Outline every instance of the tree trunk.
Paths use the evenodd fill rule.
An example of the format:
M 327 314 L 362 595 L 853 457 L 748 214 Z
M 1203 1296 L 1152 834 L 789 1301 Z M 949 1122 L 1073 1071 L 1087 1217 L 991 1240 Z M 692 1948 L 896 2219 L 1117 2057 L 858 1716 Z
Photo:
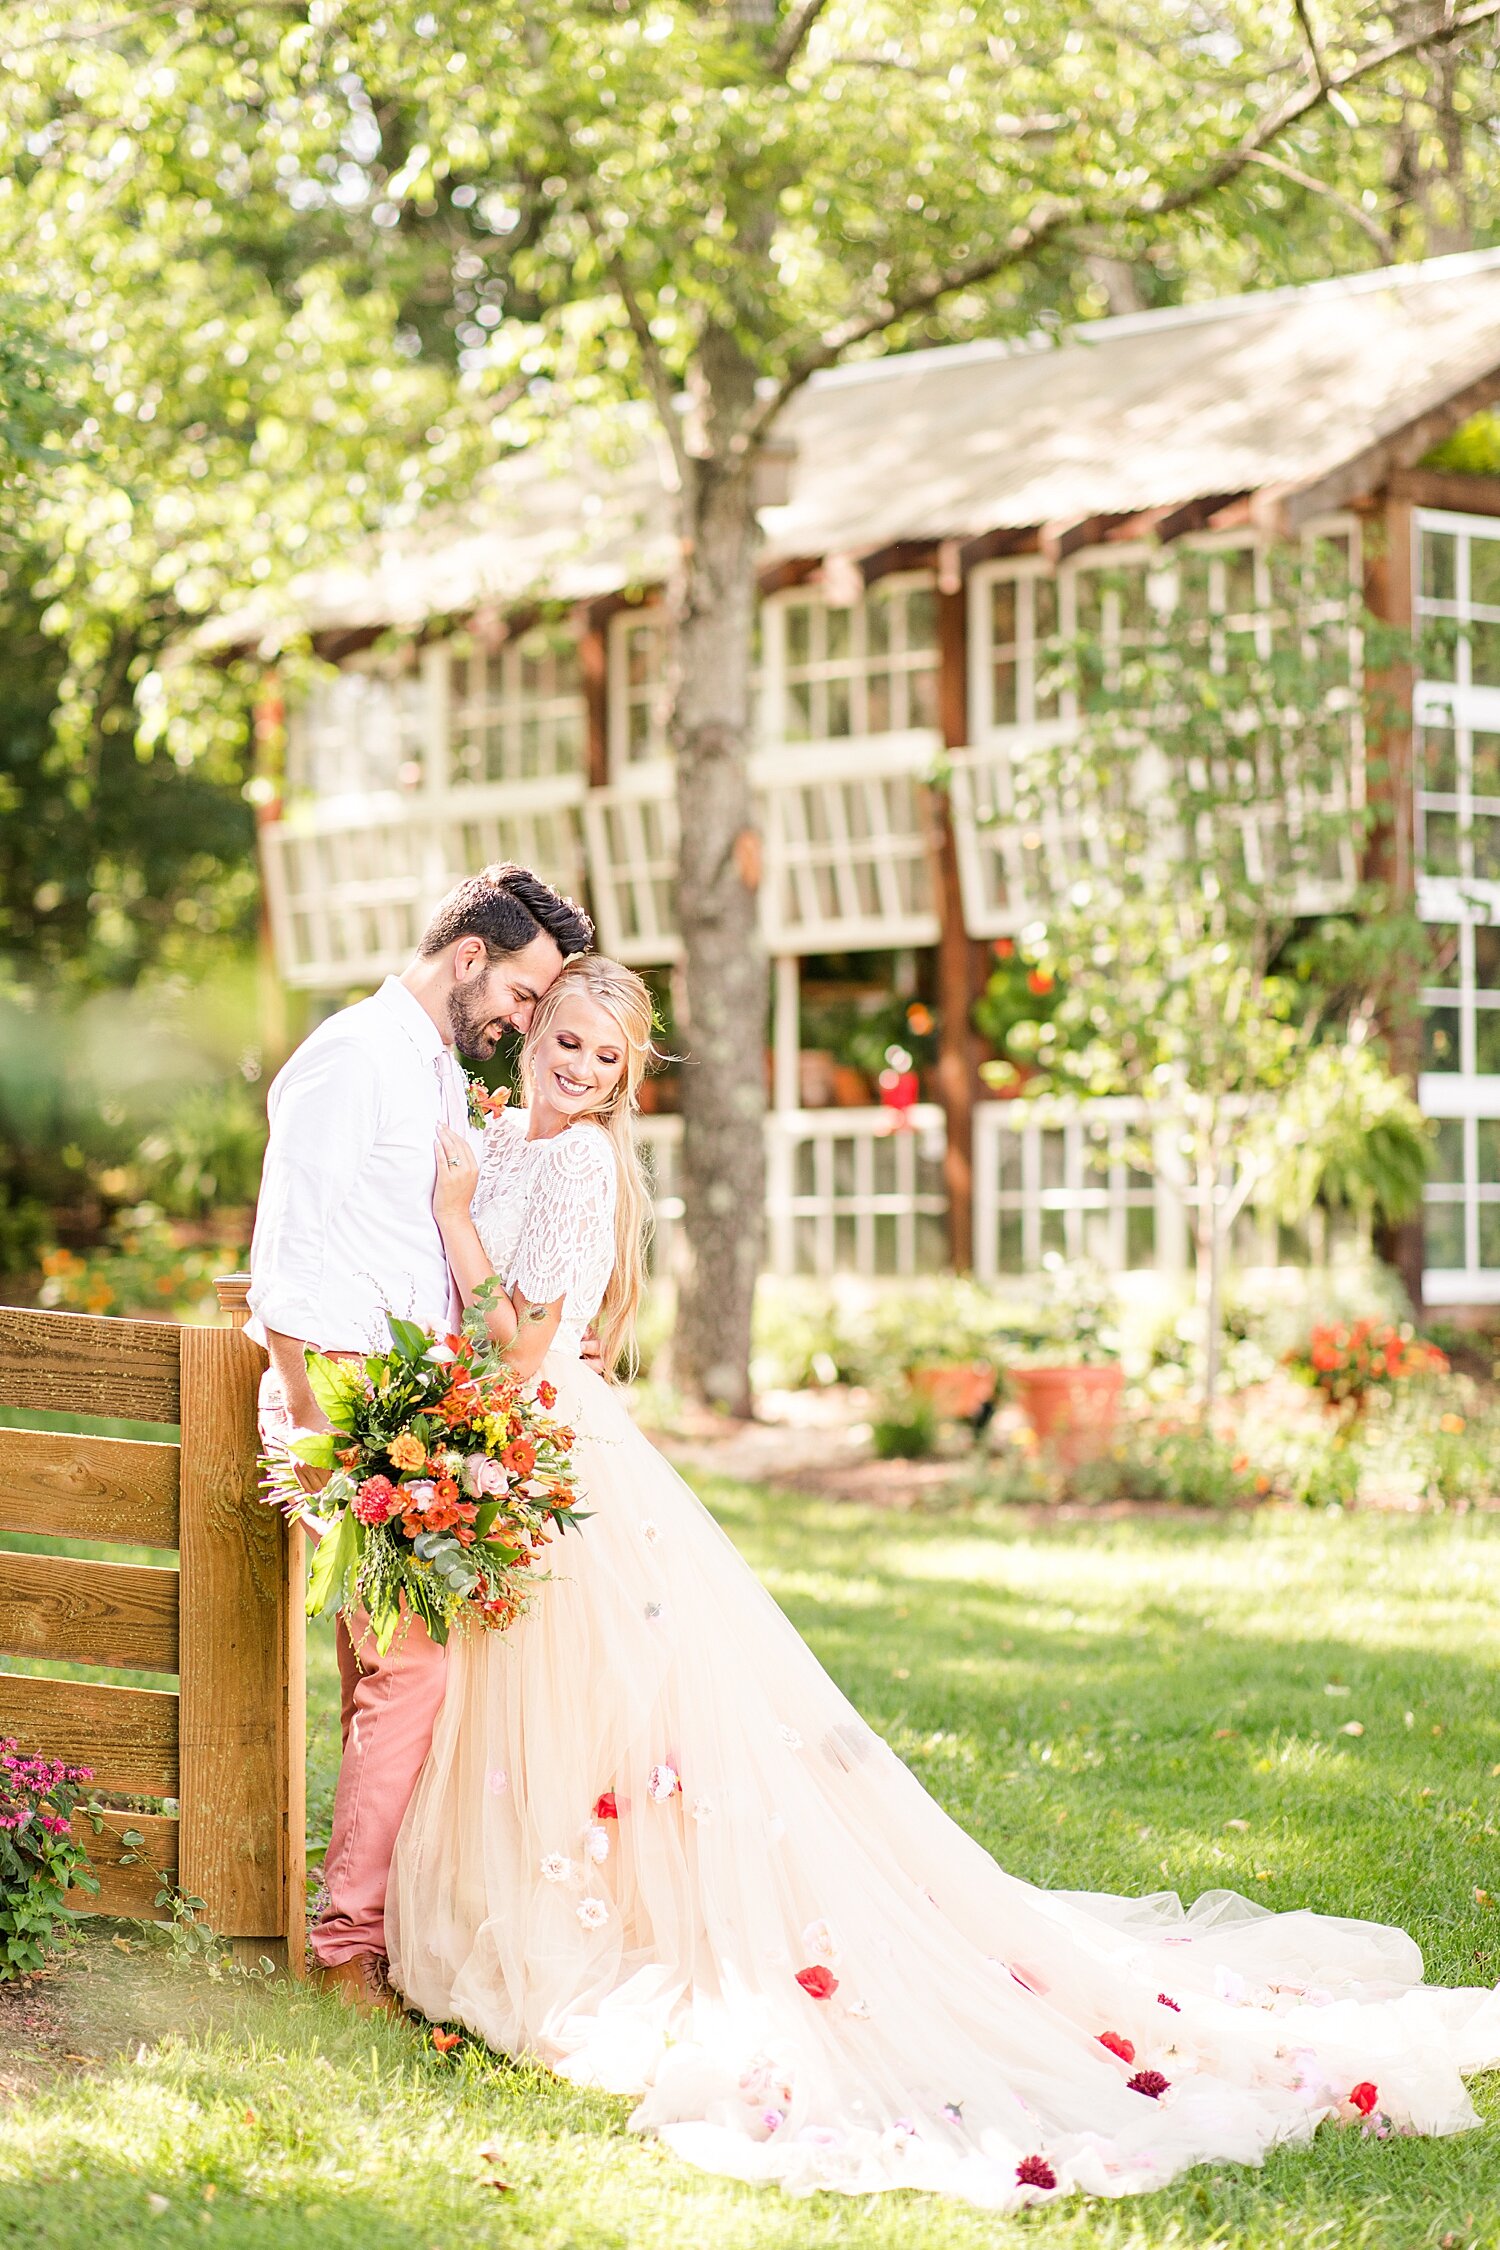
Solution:
M 718 443 L 707 457 L 692 460 L 682 497 L 682 553 L 673 595 L 675 672 L 671 729 L 681 830 L 678 906 L 683 942 L 684 1130 L 682 1172 L 686 1258 L 673 1352 L 675 1374 L 689 1394 L 738 1415 L 748 1415 L 751 1318 L 764 1229 L 764 1067 L 769 976 L 756 919 L 761 855 L 748 774 L 749 707 L 754 628 L 756 523 L 750 461 Z M 722 388 L 736 389 L 734 365 L 718 371 Z M 753 398 L 753 376 L 745 370 L 745 388 Z
M 1195 1218 L 1195 1267 L 1196 1299 L 1202 1335 L 1202 1406 L 1206 1422 L 1212 1411 L 1218 1391 L 1220 1351 L 1219 1347 L 1221 1238 L 1218 1187 L 1219 1165 L 1212 1159 L 1199 1164 L 1197 1174 L 1198 1197 Z

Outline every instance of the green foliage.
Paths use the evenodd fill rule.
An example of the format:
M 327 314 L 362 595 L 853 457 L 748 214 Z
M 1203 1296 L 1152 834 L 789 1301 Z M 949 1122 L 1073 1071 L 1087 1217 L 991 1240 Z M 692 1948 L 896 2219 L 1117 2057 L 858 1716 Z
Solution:
M 938 1417 L 932 1400 L 909 1387 L 889 1391 L 883 1395 L 878 1409 L 871 1422 L 871 1445 L 876 1457 L 881 1460 L 926 1458 L 936 1451 L 938 1436 Z
M 1217 1385 L 1219 1263 L 1233 1217 L 1275 1177 L 1282 1207 L 1302 1212 L 1320 1190 L 1363 1211 L 1411 1209 L 1426 1169 L 1425 1127 L 1366 1041 L 1394 958 L 1389 926 L 1377 943 L 1358 935 L 1364 916 L 1411 930 L 1358 875 L 1366 815 L 1355 774 L 1366 676 L 1393 663 L 1406 644 L 1363 612 L 1342 548 L 1278 551 L 1269 562 L 1274 605 L 1252 625 L 1213 610 L 1205 560 L 1188 550 L 1164 559 L 1144 595 L 1123 580 L 1118 594 L 1127 626 L 1112 642 L 1095 632 L 1056 652 L 1056 685 L 1077 711 L 1077 724 L 1017 762 L 1015 821 L 1042 836 L 1047 912 L 1021 934 L 1031 957 L 1062 985 L 1043 1075 L 1027 1092 L 1131 1096 L 1149 1106 L 1129 1154 L 1144 1171 L 1168 1166 L 1194 1206 L 1206 1397 Z
M 1436 471 L 1481 476 L 1500 476 L 1500 415 L 1488 408 L 1472 417 L 1425 456 L 1421 466 Z
M 1225 1437 L 1202 1427 L 1131 1422 L 1121 1440 L 1103 1459 L 1082 1464 L 1068 1475 L 1069 1497 L 1096 1501 L 1127 1500 L 1216 1509 L 1245 1507 L 1267 1497 L 1270 1481 L 1253 1469 L 1247 1456 Z
M 70 1819 L 90 1773 L 44 1755 L 22 1751 L 13 1739 L 0 1740 L 0 1983 L 39 1969 L 71 1918 L 65 1899 L 70 1885 L 97 1891 L 97 1881 L 88 1871 L 85 1847 L 71 1834 Z
M 62 1305 L 76 1304 L 80 1256 L 109 1299 L 98 1310 L 163 1310 L 171 1270 L 181 1276 L 174 1302 L 205 1276 L 195 1261 L 194 1229 L 244 1238 L 258 1179 L 265 1127 L 251 980 L 230 961 L 198 982 L 184 977 L 144 979 L 132 993 L 66 997 L 33 986 L 0 1000 L 0 1272 L 25 1273 L 60 1236 L 65 1253 L 48 1276 Z M 161 1282 L 156 1305 L 139 1299 Z
M 1313 1048 L 1262 1129 L 1270 1146 L 1260 1196 L 1285 1221 L 1296 1221 L 1318 1202 L 1394 1224 L 1416 1215 L 1421 1209 L 1423 1188 L 1430 1169 L 1435 1127 L 1425 1118 L 1404 1083 L 1394 1078 L 1378 1052 L 1367 1041 L 1328 1041 Z M 1262 1134 L 1253 1128 L 1246 1145 L 1254 1146 Z
M 183 1240 L 183 1230 L 166 1222 L 156 1206 L 144 1204 L 116 1212 L 99 1247 L 78 1251 L 55 1243 L 40 1249 L 37 1260 L 42 1276 L 36 1299 L 45 1308 L 110 1316 L 205 1321 L 218 1317 L 215 1277 L 243 1269 L 249 1252 L 246 1239 Z

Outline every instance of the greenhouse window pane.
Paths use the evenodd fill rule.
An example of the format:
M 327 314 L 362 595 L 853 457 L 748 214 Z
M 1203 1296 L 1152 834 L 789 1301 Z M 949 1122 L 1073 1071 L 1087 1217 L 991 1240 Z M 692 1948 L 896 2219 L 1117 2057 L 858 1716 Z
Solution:
M 1425 599 L 1447 602 L 1456 601 L 1456 561 L 1457 543 L 1455 534 L 1424 529 L 1421 536 L 1421 592 Z
M 1424 1208 L 1424 1260 L 1429 1267 L 1443 1269 L 1462 1269 L 1466 1263 L 1464 1245 L 1464 1212 L 1462 1203 L 1440 1203 L 1429 1201 Z

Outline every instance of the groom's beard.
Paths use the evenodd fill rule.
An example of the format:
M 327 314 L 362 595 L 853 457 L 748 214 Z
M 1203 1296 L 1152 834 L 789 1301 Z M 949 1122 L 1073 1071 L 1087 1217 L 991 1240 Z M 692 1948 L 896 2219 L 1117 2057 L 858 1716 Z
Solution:
M 493 1056 L 499 1043 L 499 1035 L 491 1028 L 498 1020 L 492 1003 L 482 994 L 471 994 L 467 987 L 457 985 L 448 995 L 447 1012 L 452 1043 L 459 1054 L 470 1060 L 487 1061 Z

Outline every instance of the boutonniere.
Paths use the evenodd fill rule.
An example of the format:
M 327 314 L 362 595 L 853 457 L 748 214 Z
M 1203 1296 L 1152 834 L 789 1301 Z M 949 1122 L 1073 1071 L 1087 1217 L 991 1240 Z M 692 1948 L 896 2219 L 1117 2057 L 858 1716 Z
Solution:
M 482 1131 L 488 1122 L 501 1118 L 511 1097 L 508 1089 L 500 1089 L 492 1092 L 477 1074 L 465 1070 L 468 1118 L 472 1127 Z

